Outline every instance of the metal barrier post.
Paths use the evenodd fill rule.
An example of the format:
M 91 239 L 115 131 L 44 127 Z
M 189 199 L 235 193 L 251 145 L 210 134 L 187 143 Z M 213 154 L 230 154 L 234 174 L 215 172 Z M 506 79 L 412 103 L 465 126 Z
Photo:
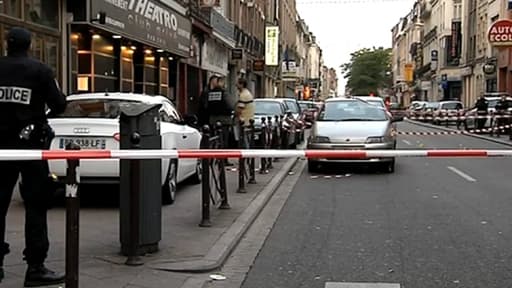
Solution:
M 248 183 L 251 184 L 256 184 L 255 173 L 255 158 L 253 157 L 249 159 L 249 178 Z M 250 139 L 250 149 L 254 149 L 255 147 L 255 130 L 254 123 L 255 123 L 254 119 L 250 119 L 250 133 L 249 131 Z
M 79 214 L 80 210 L 79 187 L 80 180 L 79 167 L 79 159 L 67 159 L 66 182 L 66 234 L 65 239 L 66 243 L 65 254 L 65 269 L 66 273 L 65 278 L 65 286 L 69 288 L 79 288 Z M 79 146 L 70 142 L 66 147 L 66 150 L 80 150 Z
M 268 134 L 270 139 L 273 139 L 272 134 L 273 134 L 273 130 L 272 117 L 269 116 L 268 119 Z M 272 157 L 268 157 L 270 158 L 267 158 L 267 163 L 266 170 L 274 168 L 273 167 L 273 161 L 274 161 Z M 274 148 L 272 146 L 272 142 L 269 141 L 268 144 L 268 149 Z M 276 114 L 275 118 L 277 123 L 278 116 Z
M 219 163 L 220 177 L 219 181 L 220 189 L 219 193 L 221 194 L 222 199 L 220 204 L 219 209 L 230 209 L 230 206 L 228 202 L 227 186 L 226 179 L 226 171 L 225 166 L 227 159 L 220 159 Z M 228 129 L 220 122 L 216 122 L 216 133 L 219 138 L 219 146 L 223 149 L 227 149 L 227 143 L 224 142 L 228 139 L 223 138 L 227 132 L 223 129 Z M 215 161 L 215 159 L 211 159 L 210 161 Z
M 266 119 L 267 118 L 263 117 L 261 119 L 261 139 L 260 139 L 263 145 L 262 146 L 263 149 L 268 149 L 267 146 L 268 139 L 267 134 L 267 128 Z M 260 158 L 260 174 L 263 174 L 266 169 L 267 165 L 267 158 Z
M 237 193 L 247 193 L 245 186 L 245 158 L 240 157 L 242 158 L 239 158 L 239 170 L 238 168 L 239 175 L 238 180 L 239 184 L 238 188 Z M 239 137 L 239 148 L 242 149 L 246 149 L 245 144 L 245 130 L 244 123 L 240 123 L 239 128 L 240 132 Z
M 202 211 L 201 221 L 199 225 L 201 227 L 211 227 L 210 214 L 210 169 L 210 159 L 206 158 L 202 158 L 202 192 L 201 196 L 202 204 Z M 203 128 L 201 141 L 200 146 L 201 149 L 210 149 L 210 129 L 208 125 L 204 125 Z

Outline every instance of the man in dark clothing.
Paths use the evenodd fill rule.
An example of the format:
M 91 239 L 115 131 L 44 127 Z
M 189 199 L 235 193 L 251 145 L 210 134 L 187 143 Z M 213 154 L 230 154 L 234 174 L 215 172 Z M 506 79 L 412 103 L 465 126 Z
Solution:
M 208 85 L 203 91 L 201 94 L 200 99 L 200 105 L 198 113 L 199 124 L 202 126 L 205 125 L 209 125 L 210 121 L 210 113 L 208 105 L 208 96 L 209 92 L 216 88 L 218 85 L 218 77 L 214 75 L 215 76 L 211 76 L 209 80 Z
M 0 58 L 0 132 L 2 136 L 0 143 L 0 149 L 44 149 L 48 147 L 52 137 L 52 131 L 48 124 L 46 112 L 48 107 L 53 114 L 62 113 L 66 106 L 66 100 L 59 88 L 52 71 L 48 66 L 28 56 L 28 51 L 31 44 L 31 33 L 23 28 L 12 28 L 7 35 L 8 55 Z M 64 282 L 64 275 L 58 274 L 46 268 L 44 264 L 49 248 L 49 242 L 47 232 L 47 211 L 53 194 L 49 188 L 49 171 L 47 161 L 2 161 L 0 165 L 0 216 L 0 281 L 4 277 L 3 268 L 3 262 L 5 255 L 9 253 L 9 245 L 5 242 L 6 216 L 16 182 L 21 172 L 23 187 L 20 191 L 25 205 L 25 243 L 26 247 L 23 253 L 28 266 L 25 277 L 25 287 L 32 287 L 58 284 Z
M 488 102 L 483 95 L 477 100 L 473 109 L 477 108 L 477 115 L 478 117 L 476 122 L 477 124 L 477 129 L 483 129 L 487 120 L 486 116 L 488 115 Z
M 506 96 L 502 96 L 500 100 L 497 103 L 495 107 L 496 111 L 495 113 L 497 117 L 495 121 L 497 121 L 496 126 L 501 127 L 503 127 L 496 131 L 498 136 L 500 135 L 500 132 L 505 134 L 505 130 L 509 130 L 507 129 L 502 126 L 506 126 L 509 122 L 509 118 L 504 118 L 508 116 L 509 103 L 506 98 Z

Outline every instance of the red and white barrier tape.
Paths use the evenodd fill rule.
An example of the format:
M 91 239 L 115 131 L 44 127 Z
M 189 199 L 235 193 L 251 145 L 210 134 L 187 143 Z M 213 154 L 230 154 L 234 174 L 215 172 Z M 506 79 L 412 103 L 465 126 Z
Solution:
M 485 115 L 480 116 L 476 115 L 474 116 L 409 116 L 405 117 L 406 119 L 413 120 L 455 120 L 476 119 L 485 119 L 483 118 L 490 119 L 511 118 L 512 118 L 512 115 Z
M 61 150 L 0 150 L 0 161 L 52 160 L 77 159 L 147 159 L 194 158 L 198 159 L 203 158 L 297 158 L 295 157 L 334 159 L 362 159 L 396 157 L 508 157 L 512 156 L 512 150 L 397 150 L 263 150 L 209 150 L 197 149 L 195 150 L 81 150 L 77 151 Z
M 470 134 L 488 132 L 501 130 L 506 129 L 512 127 L 512 125 L 502 125 L 504 126 L 499 126 L 490 128 L 480 129 L 463 130 L 457 131 L 441 131 L 431 132 L 425 131 L 427 132 L 409 131 L 396 131 L 393 133 L 400 135 L 407 135 L 424 136 L 445 135 L 453 135 Z

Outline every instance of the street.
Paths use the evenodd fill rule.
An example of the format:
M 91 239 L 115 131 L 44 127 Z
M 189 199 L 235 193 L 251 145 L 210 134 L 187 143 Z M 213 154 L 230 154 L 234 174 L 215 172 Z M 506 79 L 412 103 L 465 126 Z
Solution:
M 243 284 L 243 288 L 270 287 L 326 287 L 328 282 L 396 283 L 403 287 L 512 287 L 512 254 L 510 248 L 512 229 L 510 223 L 512 198 L 511 191 L 512 183 L 508 182 L 510 159 L 504 158 L 469 159 L 398 158 L 395 174 L 381 174 L 365 169 L 328 168 L 323 174 L 309 174 L 305 169 L 292 191 Z M 398 149 L 461 149 L 468 148 L 509 149 L 505 146 L 462 135 L 428 136 L 409 136 L 399 135 Z M 399 124 L 399 131 L 436 131 L 431 129 L 404 122 Z

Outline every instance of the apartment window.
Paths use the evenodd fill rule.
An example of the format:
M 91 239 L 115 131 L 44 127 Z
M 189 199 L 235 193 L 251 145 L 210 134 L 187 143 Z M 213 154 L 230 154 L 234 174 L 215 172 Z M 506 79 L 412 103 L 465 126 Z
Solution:
M 17 18 L 21 18 L 21 1 L 17 0 L 2 0 L 4 1 L 0 1 L 0 13 L 5 14 L 9 16 Z
M 25 19 L 28 21 L 45 26 L 52 28 L 58 29 L 59 21 L 59 8 L 58 1 L 52 0 L 25 0 L 25 4 L 24 8 L 25 14 Z

